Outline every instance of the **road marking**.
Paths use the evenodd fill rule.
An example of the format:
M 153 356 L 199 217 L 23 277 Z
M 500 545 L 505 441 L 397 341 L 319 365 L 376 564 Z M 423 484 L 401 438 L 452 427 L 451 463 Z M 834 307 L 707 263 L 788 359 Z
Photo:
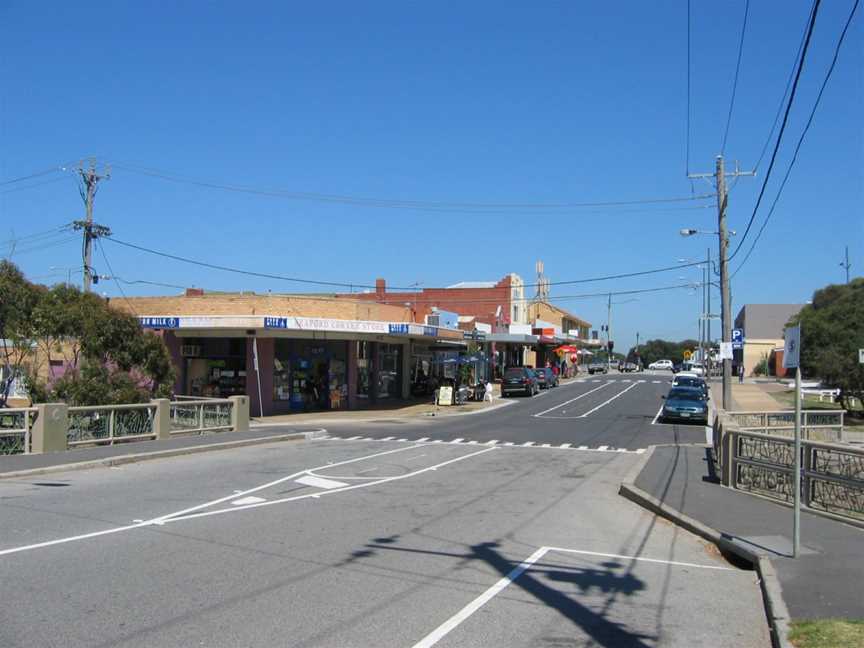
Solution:
M 625 383 L 629 383 L 632 381 L 629 379 L 623 379 L 619 382 Z
M 646 383 L 647 381 L 643 379 L 641 380 L 636 381 L 636 382 L 641 383 Z
M 465 440 L 462 438 L 457 438 L 450 441 L 450 443 L 457 444 L 462 442 Z
M 361 436 L 354 436 L 346 439 L 347 440 L 358 440 L 362 438 Z
M 663 381 L 657 380 L 651 380 L 652 384 L 661 384 L 662 382 Z
M 397 439 L 397 442 L 406 442 L 409 440 L 406 438 L 401 438 Z
M 657 413 L 651 423 L 651 425 L 656 425 L 661 415 L 663 409 L 663 405 L 662 403 L 660 407 L 657 412 Z
M 507 446 L 512 446 L 515 444 L 512 442 L 505 442 L 504 445 Z
M 409 478 L 431 471 L 436 471 L 440 468 L 476 456 L 497 450 L 497 447 L 491 447 L 467 454 L 424 468 L 401 475 L 383 478 L 365 483 L 354 484 L 317 493 L 312 493 L 277 499 L 239 507 L 197 512 L 192 514 L 163 520 L 162 524 L 178 522 L 239 511 L 286 503 L 312 498 L 318 499 L 328 495 L 360 489 Z
M 546 448 L 552 447 L 551 446 L 551 444 L 547 443 L 545 443 L 540 446 Z
M 541 412 L 532 416 L 536 417 L 542 417 L 543 415 L 576 401 L 589 395 L 611 384 L 610 380 L 599 387 L 595 388 L 576 397 L 572 399 L 568 400 L 548 409 Z M 593 381 L 596 382 L 601 382 L 599 381 Z
M 597 448 L 600 451 L 604 451 L 608 450 L 608 446 L 606 445 L 602 445 Z
M 635 453 L 638 454 L 642 454 L 646 452 L 646 450 L 645 448 L 642 448 L 635 450 Z
M 638 385 L 638 383 L 632 383 L 625 389 L 603 403 L 576 418 L 584 418 L 604 407 Z
M 570 448 L 572 444 L 570 443 L 564 443 L 559 447 L 564 448 Z
M 428 437 L 424 437 L 419 439 L 418 438 L 417 442 L 424 442 L 429 441 L 430 438 Z
M 529 447 L 534 445 L 534 442 L 532 441 L 527 441 L 522 444 L 521 443 L 522 447 Z
M 418 642 L 414 644 L 412 648 L 431 648 L 516 580 L 549 552 L 559 552 L 625 560 L 638 561 L 684 567 L 716 570 L 723 571 L 736 571 L 728 567 L 698 564 L 622 555 L 545 546 L 538 549 L 507 574 Z
M 262 498 L 254 496 L 249 496 L 232 501 L 231 504 L 237 506 L 256 503 L 266 501 L 265 498 Z
M 598 383 L 602 381 L 598 380 L 594 379 L 596 380 L 591 380 L 592 383 Z
M 342 482 L 311 475 L 306 475 L 294 481 L 297 483 L 318 488 L 329 489 L 340 488 L 348 485 Z M 257 502 L 243 502 L 247 504 L 252 504 Z
M 478 441 L 474 440 L 470 440 L 466 443 L 470 445 L 474 445 L 478 444 Z
M 381 441 L 388 441 L 393 440 L 396 438 L 392 436 L 389 436 L 384 438 L 378 439 Z
M 487 445 L 496 445 L 498 442 L 498 440 L 494 439 L 486 442 Z
M 580 445 L 578 449 L 581 450 L 587 450 L 588 448 L 588 446 L 586 445 Z

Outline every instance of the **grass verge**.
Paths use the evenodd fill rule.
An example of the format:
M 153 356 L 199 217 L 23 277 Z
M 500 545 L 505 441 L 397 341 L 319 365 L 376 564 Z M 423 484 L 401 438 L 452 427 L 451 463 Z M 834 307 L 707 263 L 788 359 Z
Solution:
M 792 622 L 789 637 L 790 642 L 797 648 L 864 648 L 864 620 L 838 619 L 820 619 L 818 620 L 801 620 Z

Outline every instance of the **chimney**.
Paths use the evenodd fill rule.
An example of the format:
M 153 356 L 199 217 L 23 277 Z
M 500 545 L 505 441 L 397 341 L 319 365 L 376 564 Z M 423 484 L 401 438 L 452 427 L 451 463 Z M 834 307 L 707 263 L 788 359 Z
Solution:
M 386 289 L 386 283 L 385 279 L 381 278 L 376 278 L 375 285 L 376 295 L 379 299 L 383 299 L 385 297 Z
M 185 296 L 189 297 L 194 296 L 203 296 L 205 291 L 201 288 L 187 288 L 185 292 Z

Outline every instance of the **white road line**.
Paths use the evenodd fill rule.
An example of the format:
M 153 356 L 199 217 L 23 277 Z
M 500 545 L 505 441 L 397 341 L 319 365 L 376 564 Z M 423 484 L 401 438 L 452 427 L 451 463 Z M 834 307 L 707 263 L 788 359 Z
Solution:
M 470 440 L 466 443 L 470 445 L 474 445 L 478 444 L 478 441 L 474 440 Z
M 589 395 L 605 387 L 612 382 L 608 382 L 594 389 L 588 391 L 572 399 L 568 400 L 548 409 L 541 412 L 533 415 L 535 417 L 542 417 L 543 415 L 576 401 Z M 601 382 L 599 381 L 593 381 L 596 382 Z
M 561 552 L 566 553 L 608 558 L 614 558 L 623 560 L 638 561 L 675 566 L 705 569 L 721 571 L 739 571 L 725 566 L 692 563 L 642 557 L 636 556 L 622 555 L 598 552 L 564 548 L 560 547 L 548 546 L 547 551 Z
M 532 441 L 527 441 L 522 444 L 522 447 L 529 447 L 534 445 L 534 442 Z
M 325 489 L 330 489 L 341 488 L 348 485 L 346 483 L 330 479 L 319 477 L 312 475 L 307 475 L 295 480 L 295 483 L 299 483 L 305 485 Z M 246 502 L 246 504 L 253 504 L 257 502 Z
M 638 383 L 632 383 L 625 389 L 603 403 L 576 418 L 584 418 L 604 407 L 638 385 Z
M 434 645 L 479 609 L 521 575 L 548 551 L 545 547 L 541 547 L 496 583 L 429 634 L 414 645 L 413 648 L 429 648 Z
M 608 450 L 608 446 L 606 445 L 602 445 L 597 448 L 600 451 L 604 451 Z
M 559 446 L 562 448 L 570 448 L 572 444 L 570 443 L 563 443 Z
M 625 383 L 629 383 L 632 381 L 629 379 L 623 379 L 619 382 Z
M 551 446 L 551 444 L 547 443 L 545 443 L 541 445 L 541 447 L 548 448 L 552 447 Z
M 494 439 L 486 442 L 486 445 L 496 445 L 498 442 L 498 440 Z
M 723 571 L 736 571 L 730 568 L 712 565 L 707 565 L 622 555 L 545 546 L 538 549 L 503 577 L 413 646 L 413 648 L 430 648 L 436 644 L 522 575 L 549 552 L 558 552 L 616 559 L 638 561 L 684 567 L 716 570 Z
M 505 442 L 504 445 L 507 446 L 512 446 L 515 444 L 512 442 Z
M 460 456 L 434 465 L 401 475 L 389 477 L 365 483 L 349 485 L 318 493 L 312 493 L 262 502 L 239 507 L 204 511 L 181 517 L 174 517 L 164 520 L 164 523 L 174 523 L 199 518 L 285 503 L 312 498 L 319 498 L 329 495 L 369 487 L 413 477 L 429 471 L 435 471 L 442 467 L 476 456 L 497 450 L 495 446 Z
M 659 419 L 663 409 L 663 405 L 661 404 L 660 408 L 658 409 L 657 413 L 651 423 L 651 425 L 656 425 Z
M 452 440 L 451 439 L 450 443 L 457 444 L 462 442 L 465 440 L 462 438 L 457 438 Z
M 588 448 L 588 446 L 586 445 L 580 445 L 578 448 L 578 449 L 583 450 L 587 450 Z
M 663 381 L 657 380 L 651 380 L 652 384 L 661 384 L 662 382 Z
M 392 436 L 389 436 L 384 438 L 378 439 L 381 441 L 388 441 L 393 440 L 396 438 Z
M 594 383 L 598 383 L 602 381 L 598 380 L 594 379 L 596 380 L 591 380 L 590 382 Z
M 428 437 L 424 437 L 417 440 L 418 443 L 421 442 L 429 441 L 430 438 Z
M 358 440 L 362 438 L 361 436 L 354 436 L 346 439 L 347 440 Z
M 399 442 L 406 442 L 409 440 L 406 438 L 400 438 L 396 440 Z
M 635 453 L 638 454 L 642 454 L 646 452 L 646 450 L 645 448 L 642 448 L 635 450 Z

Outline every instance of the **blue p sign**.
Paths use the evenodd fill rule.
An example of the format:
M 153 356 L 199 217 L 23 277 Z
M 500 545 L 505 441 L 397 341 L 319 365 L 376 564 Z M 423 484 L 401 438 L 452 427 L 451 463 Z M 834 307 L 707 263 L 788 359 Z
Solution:
M 744 342 L 744 333 L 742 329 L 732 329 L 732 343 L 733 349 L 742 349 Z

